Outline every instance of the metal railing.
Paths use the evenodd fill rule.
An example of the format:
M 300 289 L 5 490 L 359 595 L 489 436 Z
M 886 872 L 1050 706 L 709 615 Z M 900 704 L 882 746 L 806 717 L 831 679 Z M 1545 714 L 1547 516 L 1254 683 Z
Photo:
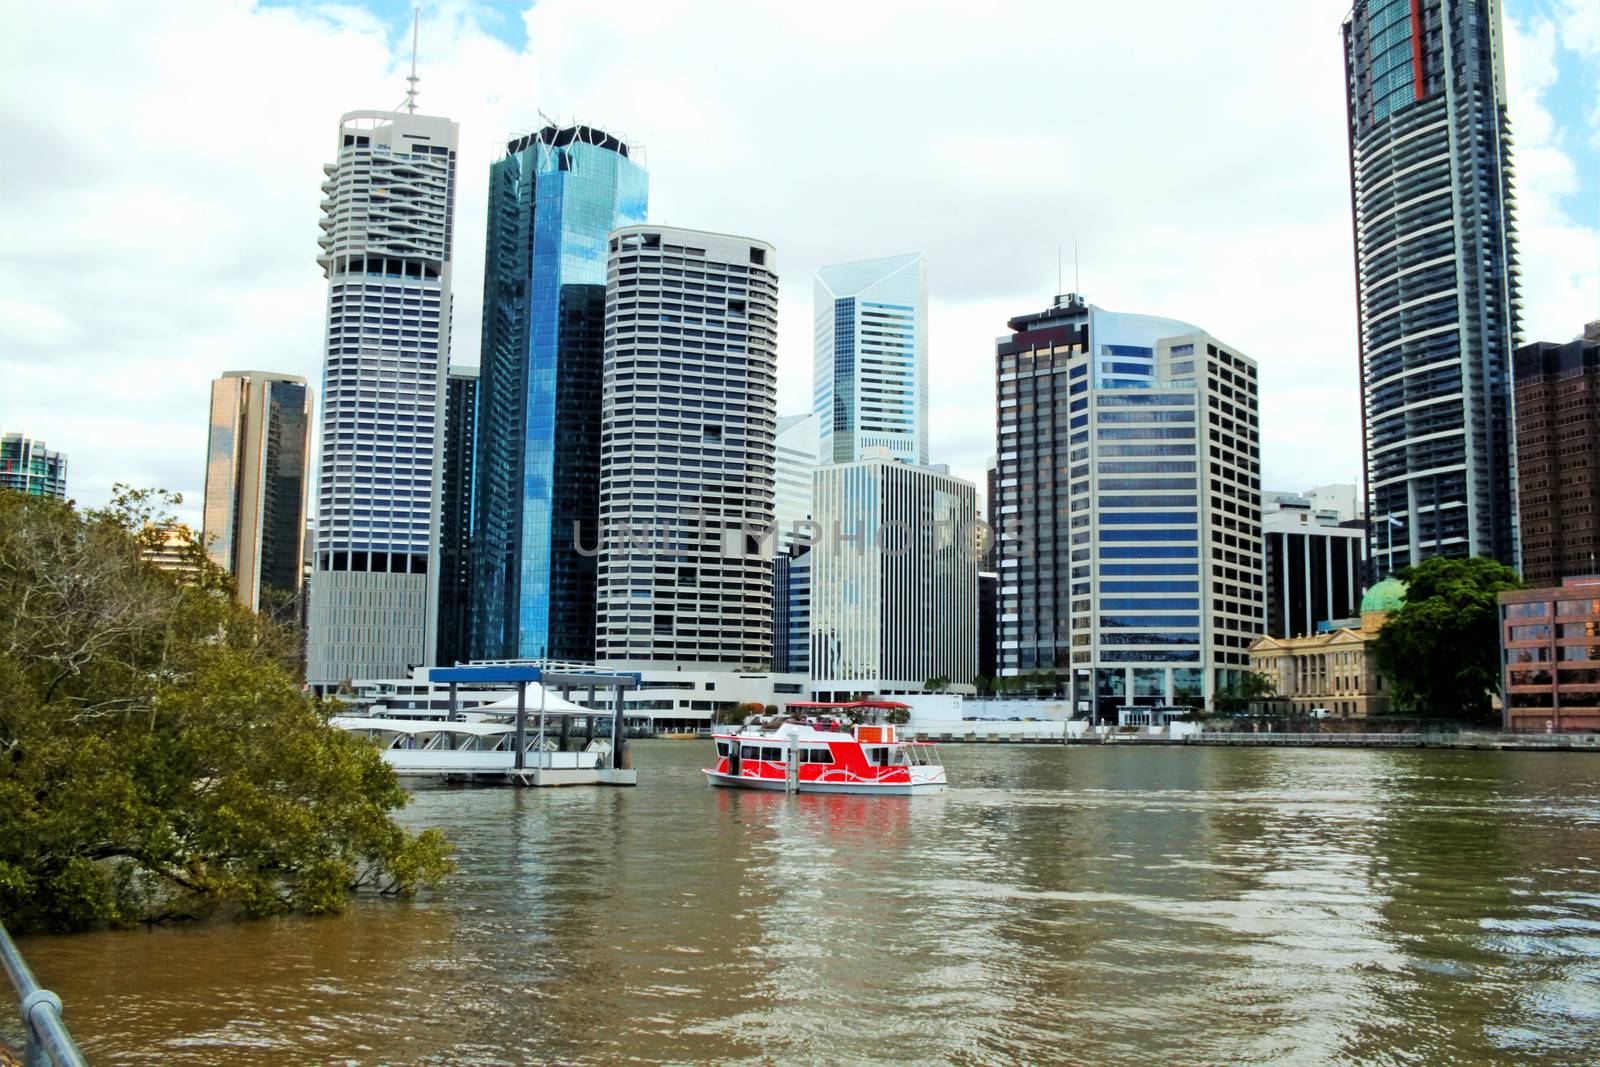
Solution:
M 4 927 L 0 924 L 0 959 L 19 1000 L 21 1019 L 25 1030 L 24 1067 L 87 1067 L 87 1063 L 62 1020 L 62 1002 L 56 994 L 40 986 Z

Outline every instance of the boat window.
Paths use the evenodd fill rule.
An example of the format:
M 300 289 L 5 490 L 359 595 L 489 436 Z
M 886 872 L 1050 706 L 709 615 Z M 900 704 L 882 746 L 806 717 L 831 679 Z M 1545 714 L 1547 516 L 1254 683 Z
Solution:
M 907 765 L 909 761 L 906 750 L 903 748 L 893 748 L 893 756 L 891 761 L 895 766 Z
M 770 762 L 783 762 L 783 757 L 780 748 L 773 746 L 766 746 L 761 749 L 761 759 Z
M 802 754 L 803 762 L 822 764 L 831 764 L 833 760 L 831 752 L 828 748 L 812 748 L 803 750 Z
M 719 756 L 725 757 L 729 755 L 731 746 L 726 742 L 720 741 L 716 743 L 716 749 Z
M 741 747 L 741 758 L 745 760 L 757 760 L 761 758 L 760 753 L 761 749 L 757 746 L 745 745 Z
M 889 755 L 887 746 L 863 746 L 865 756 L 869 765 L 882 766 L 889 766 Z

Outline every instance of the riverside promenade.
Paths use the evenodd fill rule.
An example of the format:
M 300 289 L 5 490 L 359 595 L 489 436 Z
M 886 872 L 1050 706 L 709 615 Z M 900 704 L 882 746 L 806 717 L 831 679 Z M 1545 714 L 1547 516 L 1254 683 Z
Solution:
M 1518 734 L 1478 731 L 1388 731 L 1351 732 L 1327 730 L 1315 732 L 1208 730 L 1183 722 L 1164 727 L 1093 727 L 1082 721 L 914 721 L 901 729 L 908 738 L 950 744 L 1175 745 L 1184 746 L 1374 748 L 1431 748 L 1480 750 L 1573 751 L 1600 752 L 1600 734 Z

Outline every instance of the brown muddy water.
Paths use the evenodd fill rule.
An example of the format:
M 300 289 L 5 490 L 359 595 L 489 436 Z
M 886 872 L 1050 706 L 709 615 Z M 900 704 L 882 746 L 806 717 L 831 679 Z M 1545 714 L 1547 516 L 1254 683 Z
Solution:
M 22 947 L 42 982 L 62 994 L 72 1028 L 95 1064 L 497 1064 L 560 1063 L 1600 1064 L 1600 755 L 1502 752 L 945 746 L 952 788 L 937 798 L 796 796 L 708 789 L 700 775 L 709 742 L 640 742 L 638 789 L 418 788 L 406 822 L 442 827 L 459 846 L 460 874 L 418 901 L 361 900 L 343 916 L 27 939 Z

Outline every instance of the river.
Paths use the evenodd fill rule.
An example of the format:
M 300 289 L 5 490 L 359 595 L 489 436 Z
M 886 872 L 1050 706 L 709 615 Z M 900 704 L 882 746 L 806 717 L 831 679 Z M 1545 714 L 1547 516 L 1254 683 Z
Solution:
M 699 774 L 709 743 L 637 743 L 638 789 L 419 788 L 404 820 L 443 828 L 459 847 L 460 874 L 414 901 L 362 899 L 344 915 L 26 939 L 22 946 L 42 982 L 63 995 L 71 1028 L 96 1064 L 926 1063 L 1237 1064 L 1593 1064 L 1600 1061 L 1600 756 L 1510 752 L 945 746 L 952 788 L 939 797 L 790 796 L 707 788 Z

